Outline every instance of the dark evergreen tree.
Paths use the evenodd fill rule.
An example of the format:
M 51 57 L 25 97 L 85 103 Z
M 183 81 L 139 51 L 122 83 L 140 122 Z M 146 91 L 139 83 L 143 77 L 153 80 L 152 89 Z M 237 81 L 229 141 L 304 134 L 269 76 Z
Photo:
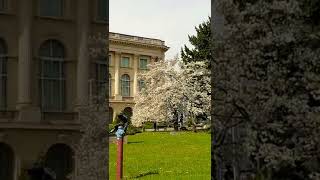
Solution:
M 181 57 L 183 62 L 186 63 L 196 61 L 204 61 L 209 62 L 210 59 L 212 59 L 212 55 L 210 45 L 211 30 L 210 26 L 211 22 L 211 18 L 209 16 L 208 20 L 202 23 L 197 27 L 195 27 L 196 31 L 196 35 L 188 35 L 189 41 L 193 47 L 192 49 L 188 48 L 185 44 L 184 46 L 181 50 Z

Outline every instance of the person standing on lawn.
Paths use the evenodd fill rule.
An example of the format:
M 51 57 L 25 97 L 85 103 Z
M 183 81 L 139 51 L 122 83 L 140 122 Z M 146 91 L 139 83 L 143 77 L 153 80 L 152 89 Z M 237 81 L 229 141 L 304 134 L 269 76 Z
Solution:
M 153 124 L 154 126 L 154 131 L 158 130 L 157 129 L 157 124 L 155 120 Z

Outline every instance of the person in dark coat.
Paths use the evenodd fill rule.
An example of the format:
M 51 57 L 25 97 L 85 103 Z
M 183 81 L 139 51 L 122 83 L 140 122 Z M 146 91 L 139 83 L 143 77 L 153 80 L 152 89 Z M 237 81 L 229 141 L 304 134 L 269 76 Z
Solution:
M 154 131 L 158 130 L 157 129 L 157 123 L 155 122 L 153 123 L 154 127 Z

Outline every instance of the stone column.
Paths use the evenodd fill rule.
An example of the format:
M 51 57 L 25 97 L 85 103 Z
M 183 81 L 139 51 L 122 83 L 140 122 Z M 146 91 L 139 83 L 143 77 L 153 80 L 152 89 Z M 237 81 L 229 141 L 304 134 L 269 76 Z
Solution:
M 26 1 L 22 1 L 19 3 L 20 9 L 18 17 L 19 17 L 19 26 L 18 49 L 18 80 L 17 89 L 18 87 L 17 96 L 17 103 L 16 107 L 19 112 L 17 117 L 17 121 L 30 122 L 40 122 L 41 118 L 41 114 L 39 105 L 38 107 L 32 106 L 31 89 L 32 85 L 35 81 L 35 79 L 30 79 L 33 77 L 32 74 L 33 73 L 32 68 L 34 61 L 33 62 L 32 48 L 33 44 L 31 38 L 32 40 L 32 17 L 33 19 L 32 10 L 32 6 L 33 6 L 32 2 Z
M 115 62 L 114 60 L 115 64 L 114 63 L 115 71 L 115 87 L 114 85 L 115 89 L 115 100 L 121 100 L 120 89 L 119 82 L 120 84 L 119 71 L 119 67 L 121 59 L 121 52 L 115 52 Z
M 89 68 L 90 62 L 88 53 L 89 53 L 88 49 L 89 27 L 89 13 L 88 9 L 89 5 L 88 0 L 79 0 L 78 3 L 78 17 L 77 21 L 78 35 L 78 45 L 79 43 L 78 50 L 77 71 L 77 88 L 76 86 L 77 94 L 77 106 L 84 106 L 88 104 L 89 86 Z
M 116 111 L 114 109 L 112 117 L 112 123 L 116 118 Z
M 32 3 L 25 1 L 20 1 L 19 28 L 20 31 L 19 34 L 18 67 L 18 86 L 17 109 L 21 110 L 26 108 L 30 106 L 32 101 L 31 98 L 31 66 L 33 61 L 32 56 L 31 29 L 32 25 L 31 20 L 32 22 Z
M 133 87 L 133 96 L 135 96 L 138 92 L 138 78 L 137 80 L 138 68 L 139 56 L 138 54 L 134 54 L 133 65 L 134 72 Z

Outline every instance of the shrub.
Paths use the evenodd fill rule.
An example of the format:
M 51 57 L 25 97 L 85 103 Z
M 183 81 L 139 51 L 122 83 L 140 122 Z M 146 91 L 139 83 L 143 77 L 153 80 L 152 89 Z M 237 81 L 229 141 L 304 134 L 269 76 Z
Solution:
M 190 118 L 186 121 L 186 125 L 189 127 L 191 127 L 193 124 L 193 120 L 194 119 Z
M 154 128 L 153 123 L 154 122 L 145 122 L 143 125 L 144 128 L 147 129 L 153 129 Z
M 141 133 L 142 132 L 141 128 L 135 127 L 131 125 L 129 125 L 127 129 L 126 135 L 133 135 L 137 133 Z

